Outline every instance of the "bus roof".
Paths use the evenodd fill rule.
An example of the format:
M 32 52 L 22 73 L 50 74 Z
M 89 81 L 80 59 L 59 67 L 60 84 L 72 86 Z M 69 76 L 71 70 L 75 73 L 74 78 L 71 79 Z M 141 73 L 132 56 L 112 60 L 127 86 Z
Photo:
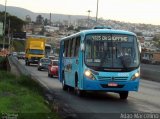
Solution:
M 134 33 L 127 31 L 122 30 L 108 29 L 93 29 L 89 30 L 85 30 L 81 32 L 84 32 L 84 34 L 97 33 L 115 33 L 122 34 L 135 35 Z
M 73 37 L 80 35 L 83 35 L 84 36 L 88 34 L 90 34 L 94 33 L 92 34 L 97 33 L 107 33 L 120 34 L 132 35 L 136 36 L 136 34 L 135 33 L 123 30 L 107 29 L 92 29 L 88 30 L 84 30 L 80 32 L 76 33 L 66 37 L 62 38 L 62 40 Z

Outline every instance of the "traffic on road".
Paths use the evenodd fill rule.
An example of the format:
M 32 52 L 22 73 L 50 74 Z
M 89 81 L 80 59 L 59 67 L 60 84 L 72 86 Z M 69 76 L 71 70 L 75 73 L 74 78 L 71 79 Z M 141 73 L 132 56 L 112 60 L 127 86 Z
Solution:
M 160 83 L 144 80 L 146 79 L 140 79 L 140 51 L 138 45 L 136 41 L 136 35 L 133 33 L 124 31 L 98 30 L 92 30 L 69 36 L 61 40 L 60 45 L 59 58 L 55 59 L 43 58 L 40 59 L 38 65 L 30 63 L 30 65 L 25 65 L 27 61 L 21 60 L 20 61 L 29 72 L 34 76 L 38 77 L 37 79 L 56 95 L 58 98 L 60 100 L 66 104 L 82 117 L 86 118 L 86 114 L 94 114 L 89 117 L 91 118 L 105 118 L 105 115 L 100 117 L 100 114 L 112 114 L 116 113 L 119 116 L 127 116 L 122 114 L 131 113 L 160 113 L 160 102 L 159 104 L 160 93 L 159 91 Z M 45 70 L 38 71 L 43 65 Z M 114 35 L 111 35 L 113 31 Z M 44 61 L 50 61 L 47 63 Z
M 89 118 L 101 119 L 105 119 L 106 114 L 108 114 L 112 116 L 116 113 L 118 117 L 122 112 L 122 114 L 127 113 L 160 113 L 160 105 L 159 101 L 160 97 L 160 91 L 159 93 L 160 87 L 160 83 L 155 82 L 153 81 L 149 81 L 141 78 L 139 90 L 138 92 L 131 92 L 128 97 L 126 101 L 121 101 L 116 93 L 97 92 L 95 93 L 91 92 L 87 92 L 85 96 L 83 97 L 79 97 L 75 95 L 74 90 L 70 89 L 71 90 L 63 91 L 62 89 L 62 85 L 59 81 L 57 77 L 48 77 L 47 72 L 48 71 L 38 71 L 37 69 L 37 65 L 25 66 L 25 64 L 24 60 L 20 60 L 20 61 L 29 72 L 33 75 L 39 78 L 36 79 L 38 80 L 48 87 L 49 90 L 54 92 L 55 95 L 58 96 L 58 100 L 60 100 L 60 102 L 63 102 L 71 108 L 78 114 L 84 118 L 88 119 Z

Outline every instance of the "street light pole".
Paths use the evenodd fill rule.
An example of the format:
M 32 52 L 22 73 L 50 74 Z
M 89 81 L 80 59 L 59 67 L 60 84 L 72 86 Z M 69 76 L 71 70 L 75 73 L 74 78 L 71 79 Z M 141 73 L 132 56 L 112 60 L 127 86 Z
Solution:
M 88 12 L 88 26 L 89 28 L 89 24 L 90 14 L 91 10 L 86 11 Z
M 5 47 L 5 33 L 6 21 L 6 8 L 7 0 L 5 0 L 5 11 L 4 22 L 3 35 L 3 51 Z
M 96 22 L 97 24 L 98 16 L 98 12 L 99 0 L 97 0 L 97 4 L 96 17 Z
M 8 45 L 9 52 L 10 54 L 10 47 L 11 49 L 10 42 L 10 19 L 9 19 L 8 32 L 8 41 L 9 47 Z

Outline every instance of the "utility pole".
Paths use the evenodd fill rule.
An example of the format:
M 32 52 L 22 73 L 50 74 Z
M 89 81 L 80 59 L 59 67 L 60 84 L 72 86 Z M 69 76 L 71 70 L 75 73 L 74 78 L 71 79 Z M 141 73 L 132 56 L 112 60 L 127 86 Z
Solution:
M 4 21 L 3 34 L 3 51 L 5 47 L 5 33 L 6 21 L 6 8 L 7 0 L 5 0 L 5 12 Z
M 51 25 L 52 14 L 50 12 L 50 27 Z
M 91 10 L 86 11 L 88 12 L 88 28 L 89 26 L 90 14 Z
M 97 0 L 97 4 L 96 17 L 96 24 L 98 20 L 98 10 L 99 4 L 99 0 Z
M 11 50 L 10 49 L 11 48 L 10 43 L 10 19 L 9 19 L 8 32 L 8 42 L 9 46 L 8 50 L 9 49 L 9 54 Z
M 72 26 L 71 25 L 71 15 L 68 15 L 68 27 Z

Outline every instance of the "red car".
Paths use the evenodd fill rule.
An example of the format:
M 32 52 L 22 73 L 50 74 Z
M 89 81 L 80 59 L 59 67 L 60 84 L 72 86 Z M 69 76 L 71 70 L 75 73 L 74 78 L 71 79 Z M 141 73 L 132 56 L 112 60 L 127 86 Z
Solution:
M 48 66 L 48 77 L 58 77 L 58 60 L 51 60 L 50 66 L 49 64 Z

